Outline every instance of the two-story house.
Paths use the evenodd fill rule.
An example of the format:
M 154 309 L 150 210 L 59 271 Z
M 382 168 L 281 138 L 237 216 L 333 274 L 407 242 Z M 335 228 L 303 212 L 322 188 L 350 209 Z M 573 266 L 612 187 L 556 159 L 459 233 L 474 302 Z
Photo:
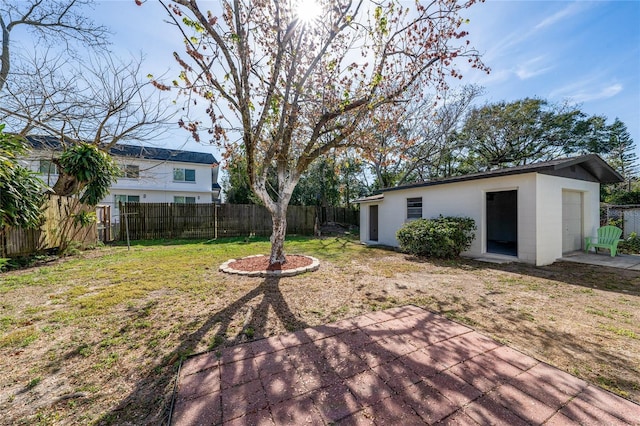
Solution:
M 206 153 L 141 146 L 118 144 L 109 150 L 122 170 L 122 175 L 111 187 L 110 194 L 99 204 L 110 205 L 112 218 L 117 222 L 119 202 L 176 203 L 206 203 L 219 202 L 220 186 L 217 181 L 218 177 L 218 163 L 212 154 Z M 32 153 L 26 161 L 30 169 L 41 174 L 43 180 L 50 185 L 54 184 L 58 178 L 56 164 L 51 160 L 62 153 L 60 143 L 57 139 L 47 136 L 29 136 L 28 140 L 32 147 Z

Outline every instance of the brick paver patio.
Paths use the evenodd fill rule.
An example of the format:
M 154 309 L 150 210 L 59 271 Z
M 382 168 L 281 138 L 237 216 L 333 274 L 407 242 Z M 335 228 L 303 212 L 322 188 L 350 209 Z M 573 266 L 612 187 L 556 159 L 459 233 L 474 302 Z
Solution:
M 217 353 L 209 353 L 189 358 L 181 367 L 172 415 L 172 425 L 301 425 L 305 424 L 372 425 L 412 425 L 435 424 L 465 425 L 488 424 L 523 425 L 533 424 L 560 425 L 594 424 L 603 425 L 640 425 L 640 406 L 494 341 L 465 326 L 414 306 L 407 306 L 372 313 L 334 323 L 236 346 Z

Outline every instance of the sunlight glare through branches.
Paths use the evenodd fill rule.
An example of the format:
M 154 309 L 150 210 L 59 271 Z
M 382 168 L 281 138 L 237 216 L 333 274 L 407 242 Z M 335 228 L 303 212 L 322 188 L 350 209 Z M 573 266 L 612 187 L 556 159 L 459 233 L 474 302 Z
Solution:
M 322 13 L 322 8 L 320 4 L 315 0 L 300 0 L 297 5 L 296 10 L 296 15 L 300 20 L 303 24 L 309 24 L 320 18 Z

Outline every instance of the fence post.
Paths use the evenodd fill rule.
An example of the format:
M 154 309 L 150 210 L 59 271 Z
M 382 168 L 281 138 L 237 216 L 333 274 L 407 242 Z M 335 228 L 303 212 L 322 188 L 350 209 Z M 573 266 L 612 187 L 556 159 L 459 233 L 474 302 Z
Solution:
M 6 257 L 7 252 L 6 247 L 6 236 L 5 238 L 6 232 L 6 228 L 7 227 L 4 226 L 0 227 L 0 257 Z

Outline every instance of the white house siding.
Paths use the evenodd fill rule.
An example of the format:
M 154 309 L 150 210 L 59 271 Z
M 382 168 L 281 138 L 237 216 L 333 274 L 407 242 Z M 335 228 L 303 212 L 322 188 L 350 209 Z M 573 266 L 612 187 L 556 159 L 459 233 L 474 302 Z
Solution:
M 537 174 L 537 207 L 536 212 L 538 230 L 536 244 L 536 251 L 538 255 L 535 263 L 540 266 L 552 263 L 563 255 L 562 250 L 563 245 L 562 198 L 563 191 L 574 191 L 582 193 L 583 207 L 583 236 L 595 235 L 599 226 L 599 183 L 540 174 Z
M 99 204 L 111 206 L 112 221 L 118 221 L 117 205 L 115 201 L 115 195 L 139 196 L 140 202 L 153 203 L 174 203 L 174 196 L 189 197 L 194 197 L 196 203 L 212 203 L 212 186 L 214 177 L 212 175 L 212 165 L 208 164 L 155 160 L 125 157 L 116 157 L 116 162 L 120 165 L 139 165 L 139 178 L 129 178 L 121 177 L 111 186 L 109 194 Z M 173 181 L 173 168 L 195 169 L 195 182 Z M 41 158 L 45 159 L 50 158 L 50 154 L 36 152 L 27 163 L 31 170 L 38 172 Z M 57 175 L 51 175 L 48 183 L 52 185 L 57 181 Z M 46 182 L 48 176 L 42 176 Z
M 535 174 L 527 174 L 483 179 L 385 192 L 384 199 L 379 208 L 379 244 L 397 247 L 396 231 L 406 222 L 406 198 L 423 197 L 423 218 L 431 218 L 439 216 L 465 216 L 473 219 L 477 227 L 476 236 L 469 250 L 463 254 L 474 256 L 483 254 L 486 250 L 485 198 L 487 192 L 518 190 L 518 251 L 520 260 L 533 263 L 535 259 Z M 368 204 L 363 204 L 361 210 L 361 225 L 363 241 L 371 243 L 368 239 Z
M 116 212 L 115 195 L 136 195 L 140 197 L 140 202 L 153 203 L 173 203 L 176 196 L 183 197 L 194 197 L 196 203 L 212 203 L 212 167 L 208 164 L 188 163 L 171 161 L 161 162 L 153 160 L 126 158 L 117 158 L 118 164 L 140 165 L 140 178 L 120 178 L 112 186 L 109 193 L 100 204 L 112 205 L 112 217 Z M 174 181 L 173 176 L 174 168 L 191 169 L 195 170 L 195 182 Z
M 533 173 L 522 174 L 406 189 L 385 192 L 383 201 L 362 202 L 361 207 L 361 241 L 370 244 L 380 244 L 397 247 L 396 231 L 407 221 L 406 198 L 423 197 L 423 218 L 433 218 L 439 215 L 448 216 L 465 216 L 473 219 L 477 227 L 476 236 L 469 250 L 462 254 L 470 256 L 479 256 L 486 253 L 486 194 L 490 192 L 517 190 L 517 219 L 518 261 L 541 266 L 552 263 L 562 256 L 562 191 L 576 191 L 583 194 L 583 236 L 594 235 L 599 224 L 599 183 Z M 378 241 L 369 241 L 369 209 L 370 205 L 379 205 Z

